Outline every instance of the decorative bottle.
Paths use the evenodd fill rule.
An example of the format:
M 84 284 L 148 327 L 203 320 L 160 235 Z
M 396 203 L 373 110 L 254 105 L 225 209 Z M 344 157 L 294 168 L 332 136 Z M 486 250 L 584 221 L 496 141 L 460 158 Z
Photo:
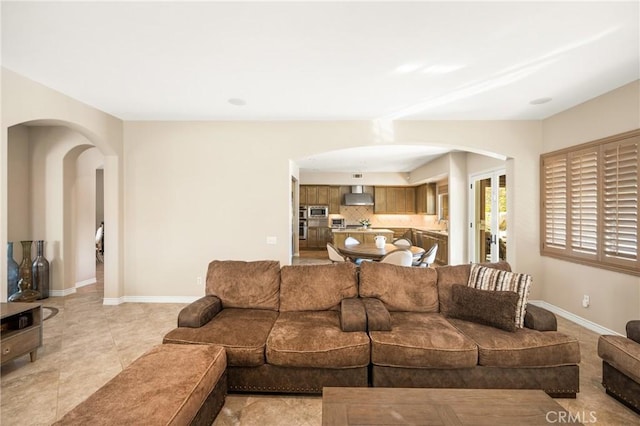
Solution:
M 18 285 L 19 275 L 19 267 L 18 263 L 14 260 L 13 255 L 13 242 L 7 242 L 7 254 L 8 284 L 8 288 L 7 297 L 19 291 Z
M 32 240 L 24 240 L 26 241 L 21 241 L 23 258 L 19 266 L 19 277 L 23 280 L 26 289 L 33 289 L 32 275 L 31 264 L 32 266 L 31 252 Z
M 39 299 L 49 298 L 49 262 L 44 256 L 44 241 L 40 240 L 36 241 L 37 255 L 32 264 L 32 268 L 33 288 L 40 293 Z

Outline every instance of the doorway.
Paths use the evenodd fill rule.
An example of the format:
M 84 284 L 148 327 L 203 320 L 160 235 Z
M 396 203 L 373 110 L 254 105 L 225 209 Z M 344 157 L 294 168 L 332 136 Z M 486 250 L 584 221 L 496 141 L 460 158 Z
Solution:
M 506 173 L 503 168 L 492 172 L 470 176 L 470 254 L 469 258 L 474 263 L 506 261 L 507 253 L 507 184 Z

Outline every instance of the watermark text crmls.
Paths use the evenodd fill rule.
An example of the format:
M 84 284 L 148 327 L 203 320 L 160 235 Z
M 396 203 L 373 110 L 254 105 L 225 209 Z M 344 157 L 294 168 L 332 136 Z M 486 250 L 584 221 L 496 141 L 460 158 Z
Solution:
M 547 422 L 553 424 L 563 424 L 580 423 L 584 424 L 597 423 L 597 416 L 595 411 L 582 411 L 574 413 L 562 410 L 557 411 L 551 411 L 547 412 L 545 417 Z

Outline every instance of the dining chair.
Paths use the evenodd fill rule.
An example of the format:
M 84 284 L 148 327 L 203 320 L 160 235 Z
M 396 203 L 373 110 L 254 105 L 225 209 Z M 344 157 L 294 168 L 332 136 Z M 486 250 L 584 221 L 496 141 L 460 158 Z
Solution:
M 350 236 L 346 238 L 344 244 L 347 245 L 353 245 L 360 244 L 360 240 L 359 242 L 356 238 Z
M 408 248 L 412 245 L 411 241 L 405 238 L 399 238 L 395 240 L 394 239 L 393 244 L 399 247 L 404 247 Z
M 382 263 L 389 263 L 402 266 L 412 266 L 412 262 L 413 258 L 412 254 L 409 250 L 403 249 L 401 250 L 396 250 L 389 253 L 384 256 L 380 261 Z
M 329 257 L 329 258 L 332 262 L 333 263 L 346 262 L 347 258 L 341 254 L 339 252 L 332 243 L 327 243 L 327 249 Z
M 428 267 L 435 262 L 435 260 L 438 248 L 438 243 L 435 243 L 432 247 L 423 254 L 417 261 L 413 263 L 413 266 Z

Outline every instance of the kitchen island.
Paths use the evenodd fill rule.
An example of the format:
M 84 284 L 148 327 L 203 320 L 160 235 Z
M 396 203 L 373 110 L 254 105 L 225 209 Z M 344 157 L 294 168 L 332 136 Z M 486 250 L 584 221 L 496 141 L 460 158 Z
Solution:
M 366 229 L 362 228 L 346 228 L 344 229 L 332 229 L 333 239 L 333 243 L 336 247 L 344 245 L 345 240 L 349 237 L 354 238 L 363 244 L 366 243 L 375 243 L 375 236 L 382 236 L 386 237 L 386 241 L 389 243 L 393 242 L 393 238 L 394 234 L 392 230 L 381 228 Z
M 414 243 L 417 245 L 427 250 L 437 243 L 438 245 L 438 250 L 436 256 L 435 263 L 439 265 L 448 265 L 448 233 L 446 230 L 430 229 L 417 229 L 413 228 Z

